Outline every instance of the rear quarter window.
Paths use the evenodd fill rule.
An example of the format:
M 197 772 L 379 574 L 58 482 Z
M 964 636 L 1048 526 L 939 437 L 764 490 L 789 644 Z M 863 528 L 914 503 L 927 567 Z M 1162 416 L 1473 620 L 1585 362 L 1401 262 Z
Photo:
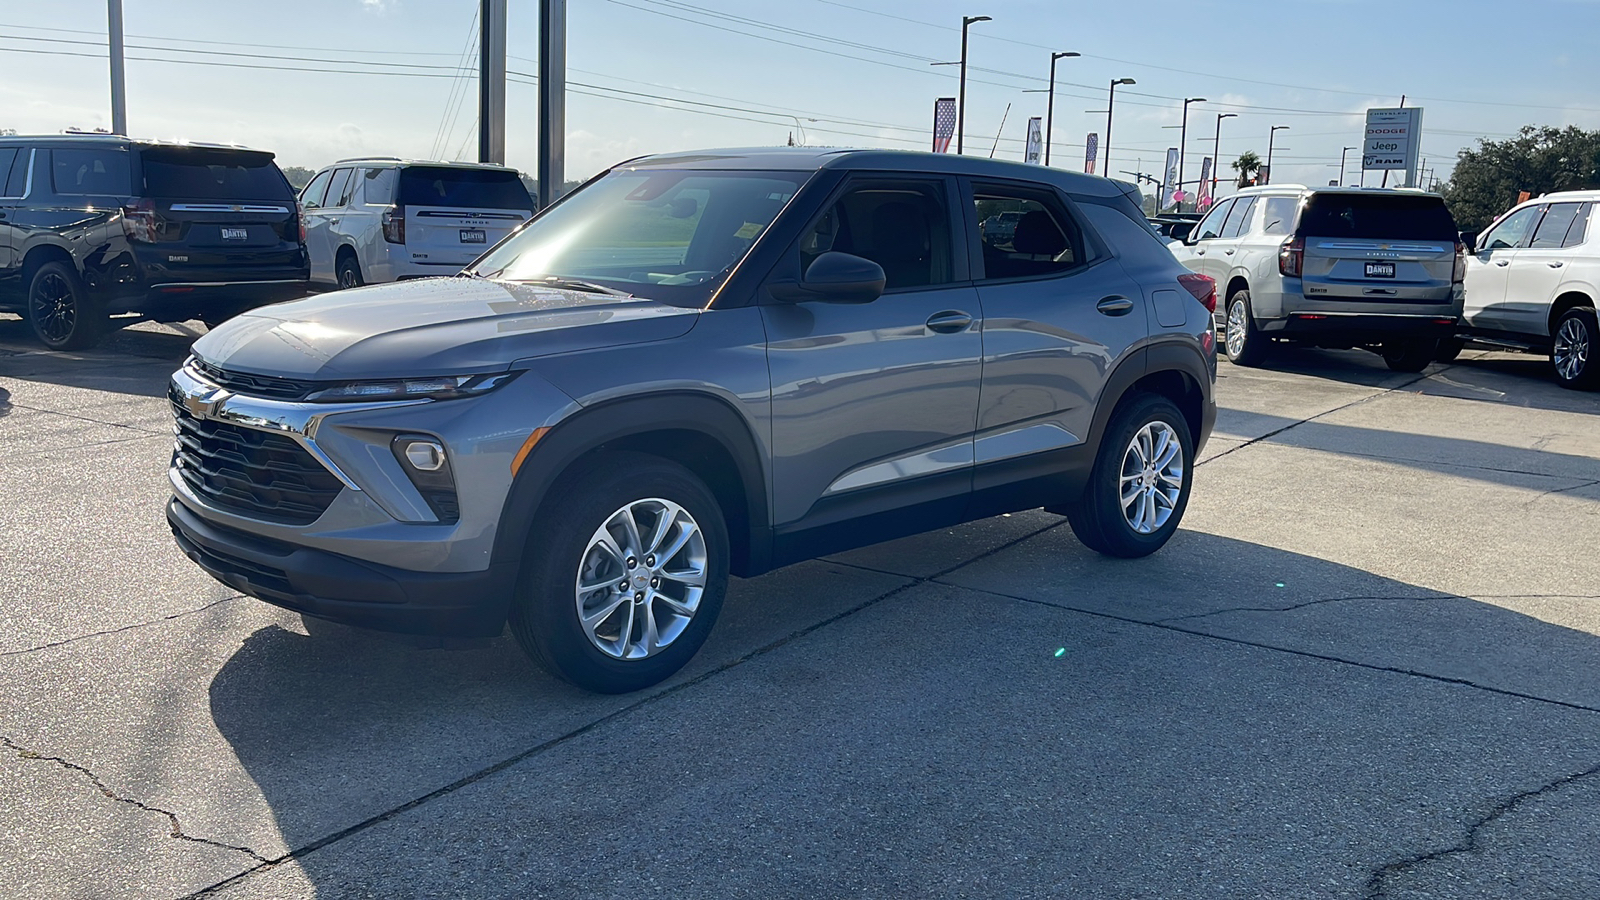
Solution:
M 194 148 L 149 148 L 141 152 L 142 187 L 144 196 L 163 198 L 226 201 L 289 201 L 294 198 L 293 190 L 268 153 Z
M 412 166 L 402 171 L 399 179 L 398 203 L 413 206 L 532 210 L 534 205 L 529 194 L 516 172 L 507 170 L 480 170 L 450 167 Z
M 1441 198 L 1435 197 L 1388 194 L 1325 193 L 1313 195 L 1307 202 L 1296 233 L 1310 237 L 1371 239 L 1455 241 L 1457 237 L 1455 222 Z
M 131 179 L 129 155 L 125 147 L 96 147 L 90 148 L 55 149 L 50 152 L 51 160 L 52 186 L 57 194 L 70 195 L 96 195 L 125 197 L 131 195 Z

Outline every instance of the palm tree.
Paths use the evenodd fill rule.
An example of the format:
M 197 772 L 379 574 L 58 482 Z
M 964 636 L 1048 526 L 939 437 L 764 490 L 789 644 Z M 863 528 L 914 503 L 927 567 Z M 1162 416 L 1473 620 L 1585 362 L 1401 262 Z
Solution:
M 1238 186 L 1242 188 L 1250 186 L 1254 182 L 1254 178 L 1263 165 L 1259 156 L 1253 151 L 1246 151 L 1235 161 L 1230 165 L 1238 174 Z

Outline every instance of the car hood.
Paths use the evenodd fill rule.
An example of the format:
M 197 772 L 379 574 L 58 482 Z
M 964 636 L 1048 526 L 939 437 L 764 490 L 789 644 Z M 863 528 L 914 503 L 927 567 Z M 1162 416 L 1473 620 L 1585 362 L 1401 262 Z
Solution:
M 689 332 L 700 311 L 629 297 L 464 277 L 419 280 L 340 291 L 256 309 L 223 323 L 195 342 L 194 353 L 208 362 L 234 371 L 315 380 L 349 380 L 500 372 L 518 360 L 605 347 L 667 340 Z

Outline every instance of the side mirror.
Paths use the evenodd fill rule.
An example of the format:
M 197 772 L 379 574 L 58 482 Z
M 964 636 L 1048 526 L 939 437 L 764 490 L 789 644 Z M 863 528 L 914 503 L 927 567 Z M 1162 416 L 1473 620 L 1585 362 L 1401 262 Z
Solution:
M 1460 242 L 1465 245 L 1468 254 L 1476 254 L 1477 250 L 1477 234 L 1469 232 L 1459 232 L 1459 238 Z
M 1199 230 L 1197 227 L 1191 229 L 1188 233 L 1183 236 L 1182 243 L 1186 246 L 1193 246 L 1197 244 L 1199 240 Z
M 876 262 L 847 253 L 831 251 L 822 254 L 813 261 L 800 282 L 777 282 L 769 285 L 768 290 L 776 299 L 793 303 L 812 301 L 859 304 L 871 303 L 881 296 L 885 288 L 886 276 L 881 266 Z

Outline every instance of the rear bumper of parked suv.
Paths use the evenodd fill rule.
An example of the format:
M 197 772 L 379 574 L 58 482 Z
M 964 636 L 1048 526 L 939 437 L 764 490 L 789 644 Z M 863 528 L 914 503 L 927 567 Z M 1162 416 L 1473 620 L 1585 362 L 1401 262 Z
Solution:
M 1395 339 L 1439 339 L 1453 336 L 1460 327 L 1460 317 L 1451 313 L 1433 314 L 1381 314 L 1332 311 L 1293 312 L 1283 319 L 1261 323 L 1261 331 L 1280 338 L 1355 344 L 1377 343 Z
M 194 265 L 169 261 L 169 255 L 188 255 L 181 249 L 131 244 L 129 251 L 101 261 L 88 260 L 83 271 L 89 288 L 102 296 L 108 313 L 135 311 L 156 315 L 167 310 L 195 312 L 225 308 L 233 311 L 305 296 L 309 281 L 309 268 L 304 251 L 297 246 L 262 252 L 258 260 L 238 260 L 225 263 Z
M 277 606 L 314 617 L 381 631 L 454 637 L 494 637 L 502 632 L 516 575 L 516 565 L 493 566 L 480 572 L 430 573 L 401 570 L 308 547 L 291 545 L 206 522 L 174 498 L 167 506 L 167 520 L 179 548 L 196 564 L 228 587 Z

